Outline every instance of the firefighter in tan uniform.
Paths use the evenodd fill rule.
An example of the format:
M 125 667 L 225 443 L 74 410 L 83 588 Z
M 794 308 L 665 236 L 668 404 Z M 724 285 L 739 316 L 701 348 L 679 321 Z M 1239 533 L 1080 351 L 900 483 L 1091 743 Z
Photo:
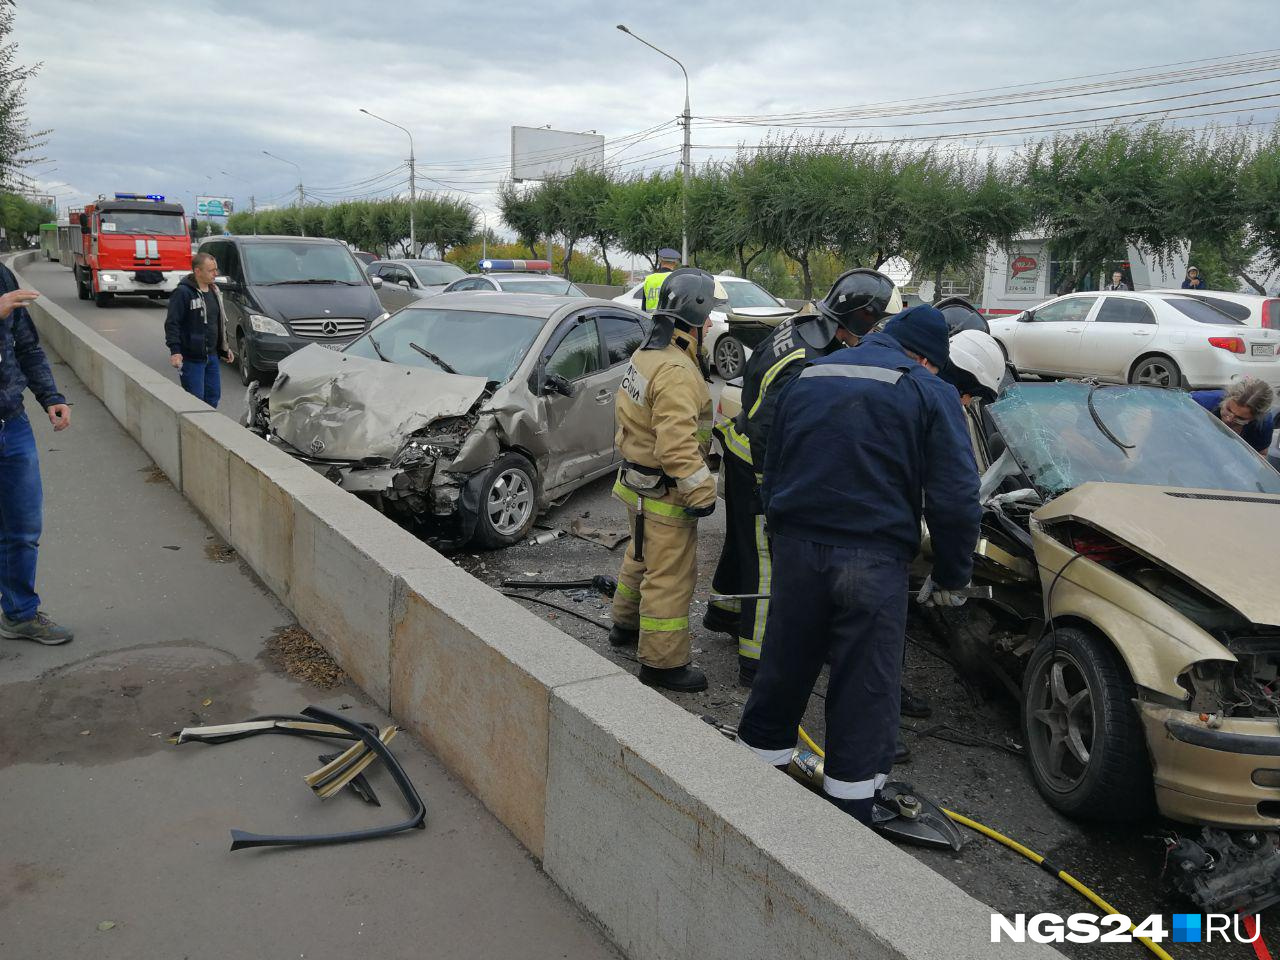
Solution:
M 633 356 L 617 398 L 617 445 L 623 461 L 613 493 L 627 505 L 632 536 L 622 563 L 612 607 L 611 643 L 620 646 L 638 643 L 641 682 L 678 691 L 699 691 L 707 688 L 706 676 L 691 665 L 689 610 L 697 576 L 696 557 L 697 518 L 713 513 L 717 490 L 706 460 L 710 438 L 711 402 L 700 360 L 703 327 L 716 302 L 716 284 L 710 274 L 698 269 L 678 269 L 664 279 L 650 337 Z

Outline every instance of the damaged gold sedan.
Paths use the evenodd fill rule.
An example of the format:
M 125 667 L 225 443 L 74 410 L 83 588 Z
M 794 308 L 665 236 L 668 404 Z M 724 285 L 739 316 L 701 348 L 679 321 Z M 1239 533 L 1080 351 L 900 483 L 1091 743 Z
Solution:
M 272 387 L 250 386 L 247 418 L 252 429 L 394 518 L 449 547 L 470 542 L 493 549 L 518 542 L 528 534 L 540 509 L 615 468 L 614 399 L 631 355 L 647 335 L 649 317 L 623 304 L 582 298 L 470 292 L 446 294 L 408 306 L 338 352 L 310 346 L 283 360 Z
M 1280 674 L 1280 603 L 1270 574 L 1280 535 L 1280 474 L 1183 392 L 1152 388 L 1064 382 L 1012 384 L 997 402 L 970 412 L 970 426 L 982 478 L 983 520 L 973 582 L 992 587 L 992 598 L 936 614 L 962 673 L 979 684 L 1003 686 L 1021 700 L 1022 727 L 1034 782 L 1048 802 L 1067 815 L 1096 820 L 1135 820 L 1157 811 L 1170 819 L 1207 827 L 1199 842 L 1181 838 L 1169 851 L 1170 871 L 1180 889 L 1207 909 L 1257 909 L 1280 898 Z

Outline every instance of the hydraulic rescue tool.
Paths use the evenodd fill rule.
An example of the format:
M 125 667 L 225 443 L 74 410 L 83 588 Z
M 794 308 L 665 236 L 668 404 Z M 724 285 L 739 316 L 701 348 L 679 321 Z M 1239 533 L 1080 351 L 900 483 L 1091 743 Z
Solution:
M 993 594 L 991 586 L 971 586 L 962 589 L 949 591 L 952 595 L 961 596 L 967 599 L 992 599 Z M 714 602 L 734 600 L 764 600 L 772 598 L 770 593 L 724 594 L 713 593 L 709 595 L 709 602 Z

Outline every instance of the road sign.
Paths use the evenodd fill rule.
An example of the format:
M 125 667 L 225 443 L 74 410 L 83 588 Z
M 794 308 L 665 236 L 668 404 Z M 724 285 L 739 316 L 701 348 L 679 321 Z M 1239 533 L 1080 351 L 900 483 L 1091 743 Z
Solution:
M 201 196 L 196 198 L 197 202 L 197 215 L 208 217 L 229 217 L 234 211 L 233 199 L 224 197 L 207 197 Z

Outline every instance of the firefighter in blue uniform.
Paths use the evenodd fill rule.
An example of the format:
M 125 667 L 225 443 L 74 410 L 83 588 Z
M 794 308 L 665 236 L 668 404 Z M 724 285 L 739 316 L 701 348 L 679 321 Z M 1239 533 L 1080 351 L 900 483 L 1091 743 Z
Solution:
M 773 595 L 758 674 L 738 728 L 739 740 L 768 763 L 783 767 L 789 762 L 806 705 L 824 661 L 831 662 L 826 699 L 827 745 L 823 791 L 832 802 L 860 820 L 896 836 L 881 813 L 894 785 L 885 788 L 894 755 L 908 596 L 908 568 L 919 549 L 922 512 L 930 532 L 934 556 L 932 573 L 917 599 L 940 606 L 961 606 L 979 530 L 978 476 L 956 390 L 936 375 L 948 360 L 948 329 L 943 315 L 930 305 L 921 305 L 894 316 L 881 332 L 864 337 L 856 348 L 839 351 L 804 368 L 779 399 L 761 492 L 774 552 Z

